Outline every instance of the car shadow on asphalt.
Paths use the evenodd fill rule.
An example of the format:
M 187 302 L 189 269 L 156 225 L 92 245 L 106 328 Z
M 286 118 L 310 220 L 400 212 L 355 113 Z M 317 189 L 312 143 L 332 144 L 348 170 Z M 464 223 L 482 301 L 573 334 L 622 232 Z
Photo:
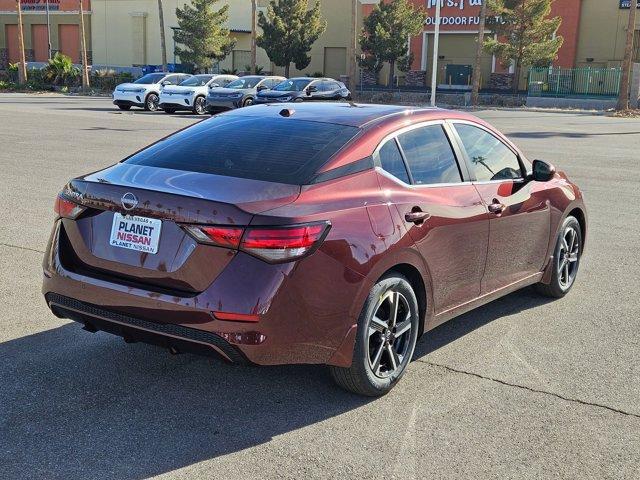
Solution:
M 418 342 L 413 359 L 421 358 L 490 323 L 503 317 L 511 315 L 552 302 L 553 299 L 539 295 L 531 286 L 496 300 L 490 303 L 451 320 L 426 333 Z
M 142 344 L 127 345 L 118 338 L 104 333 L 88 334 L 77 324 L 70 324 L 0 344 L 0 462 L 4 478 L 32 478 L 63 479 L 108 478 L 142 479 L 266 443 L 275 437 L 328 419 L 360 407 L 374 400 L 345 393 L 333 385 L 325 368 L 319 366 L 254 367 L 228 365 L 212 359 L 190 355 L 170 356 L 165 349 Z M 432 330 L 419 341 L 415 357 L 422 357 L 501 317 L 540 305 L 546 301 L 528 289 L 501 299 Z

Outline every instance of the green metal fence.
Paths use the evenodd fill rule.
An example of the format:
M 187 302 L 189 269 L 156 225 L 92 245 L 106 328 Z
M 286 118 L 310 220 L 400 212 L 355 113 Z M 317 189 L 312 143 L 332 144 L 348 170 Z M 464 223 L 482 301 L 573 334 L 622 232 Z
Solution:
M 607 98 L 617 97 L 620 89 L 621 68 L 576 68 L 572 69 L 551 67 L 553 68 L 533 68 L 529 69 L 528 88 L 528 96 L 545 97 L 584 97 Z

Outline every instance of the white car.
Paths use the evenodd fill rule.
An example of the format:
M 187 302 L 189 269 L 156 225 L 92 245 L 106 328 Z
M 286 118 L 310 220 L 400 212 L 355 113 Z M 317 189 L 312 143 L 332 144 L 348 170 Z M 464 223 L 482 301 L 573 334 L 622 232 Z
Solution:
M 224 87 L 239 77 L 232 75 L 201 74 L 190 77 L 177 86 L 168 86 L 162 89 L 160 94 L 159 107 L 165 111 L 165 113 L 171 114 L 178 110 L 189 110 L 199 115 L 206 113 L 206 97 L 210 88 Z
M 160 72 L 147 74 L 132 83 L 126 83 L 117 85 L 112 95 L 113 103 L 122 110 L 128 110 L 133 106 L 141 107 L 149 111 L 154 111 L 158 110 L 159 98 L 161 90 L 166 86 L 171 85 L 177 85 L 193 75 L 185 74 Z

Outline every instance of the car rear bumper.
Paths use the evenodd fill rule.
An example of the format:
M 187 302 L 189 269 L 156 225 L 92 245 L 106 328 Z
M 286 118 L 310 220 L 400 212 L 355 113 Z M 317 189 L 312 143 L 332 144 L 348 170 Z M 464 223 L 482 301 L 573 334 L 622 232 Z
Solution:
M 308 262 L 308 268 L 294 268 L 294 264 L 271 265 L 241 252 L 235 255 L 227 268 L 201 293 L 187 294 L 159 289 L 110 276 L 104 273 L 83 270 L 70 263 L 59 240 L 59 224 L 54 230 L 43 264 L 43 293 L 49 307 L 56 315 L 83 323 L 88 330 L 103 330 L 123 337 L 127 340 L 141 341 L 189 352 L 217 354 L 227 361 L 236 363 L 241 361 L 262 365 L 297 364 L 329 364 L 349 367 L 353 347 L 351 340 L 356 319 L 350 313 L 350 308 L 361 284 L 358 276 L 347 282 L 335 282 L 336 278 L 344 278 L 344 266 L 319 251 L 302 262 Z M 218 310 L 243 315 L 257 314 L 259 321 L 221 320 L 215 316 Z

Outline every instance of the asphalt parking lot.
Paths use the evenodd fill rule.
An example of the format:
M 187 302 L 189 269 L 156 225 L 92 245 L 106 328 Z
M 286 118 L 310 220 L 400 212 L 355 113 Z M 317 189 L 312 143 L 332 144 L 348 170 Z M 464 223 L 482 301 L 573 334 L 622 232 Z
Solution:
M 92 479 L 191 478 L 239 479 L 266 478 L 640 478 L 640 257 L 637 252 L 640 235 L 640 121 L 574 113 L 541 113 L 521 111 L 482 111 L 478 114 L 504 131 L 532 158 L 541 158 L 556 164 L 583 188 L 591 219 L 586 253 L 575 289 L 563 300 L 550 302 L 525 289 L 452 321 L 424 336 L 402 382 L 386 397 L 370 401 L 337 390 L 323 367 L 235 367 L 191 355 L 170 356 L 165 350 L 140 344 L 130 345 L 104 333 L 89 335 L 76 324 L 53 317 L 40 294 L 42 256 L 50 230 L 54 197 L 69 178 L 105 167 L 158 138 L 198 120 L 194 115 L 115 111 L 108 99 L 0 95 L 0 188 L 3 207 L 0 212 L 0 474 L 2 478 Z

